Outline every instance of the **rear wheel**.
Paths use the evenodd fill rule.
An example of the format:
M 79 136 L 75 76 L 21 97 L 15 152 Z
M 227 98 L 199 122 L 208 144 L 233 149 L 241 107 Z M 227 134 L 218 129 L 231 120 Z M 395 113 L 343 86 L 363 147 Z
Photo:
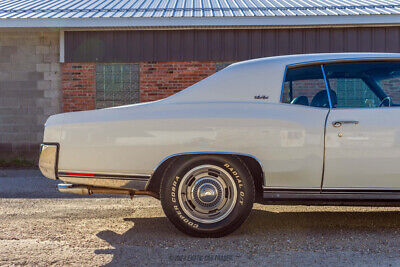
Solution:
M 161 184 L 160 196 L 163 209 L 168 218 L 178 229 L 187 234 L 199 237 L 218 237 L 226 235 L 237 229 L 245 220 L 251 211 L 254 200 L 254 183 L 249 171 L 243 162 L 238 158 L 231 156 L 200 155 L 187 158 L 181 158 L 173 161 L 166 171 Z

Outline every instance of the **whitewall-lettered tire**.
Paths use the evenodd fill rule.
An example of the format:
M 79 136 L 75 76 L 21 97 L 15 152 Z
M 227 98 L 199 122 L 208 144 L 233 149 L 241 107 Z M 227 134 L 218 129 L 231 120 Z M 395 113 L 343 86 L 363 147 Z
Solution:
M 253 205 L 255 193 L 253 178 L 245 164 L 238 158 L 233 156 L 219 155 L 201 155 L 195 156 L 179 158 L 173 161 L 167 169 L 161 183 L 160 194 L 162 207 L 166 215 L 173 224 L 181 231 L 192 236 L 201 237 L 220 237 L 229 234 L 238 228 L 246 219 L 250 213 Z

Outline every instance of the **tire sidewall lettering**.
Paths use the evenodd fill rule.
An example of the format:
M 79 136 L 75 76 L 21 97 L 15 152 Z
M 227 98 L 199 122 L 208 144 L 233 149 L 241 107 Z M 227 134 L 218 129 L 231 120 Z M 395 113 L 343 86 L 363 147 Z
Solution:
M 178 176 L 176 176 L 172 184 L 171 191 L 171 201 L 174 203 L 176 203 L 176 190 L 177 190 L 176 188 L 178 184 L 178 182 L 180 179 L 180 177 Z
M 244 186 L 242 180 L 239 175 L 237 171 L 228 163 L 225 163 L 224 166 L 233 176 L 236 181 L 239 191 L 238 197 L 239 203 L 239 204 L 243 206 L 244 204 L 245 193 L 243 189 L 244 189 Z
M 192 221 L 183 214 L 178 206 L 179 205 L 173 205 L 174 209 L 179 219 L 189 226 L 194 228 L 198 228 L 199 226 L 198 224 Z M 177 203 L 176 197 L 177 187 L 179 184 L 180 177 L 178 176 L 177 175 L 172 183 L 171 192 L 171 199 L 172 203 Z

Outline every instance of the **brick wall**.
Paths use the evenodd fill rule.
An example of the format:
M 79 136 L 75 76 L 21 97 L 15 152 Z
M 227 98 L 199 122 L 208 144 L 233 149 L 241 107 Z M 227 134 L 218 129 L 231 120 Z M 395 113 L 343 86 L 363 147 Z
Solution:
M 193 62 L 154 62 L 156 63 L 148 62 L 140 63 L 140 101 L 145 102 L 157 100 L 167 97 L 180 91 L 215 73 L 216 69 L 216 62 L 201 62 L 195 61 Z
M 141 62 L 138 69 L 139 83 L 140 102 L 145 102 L 157 100 L 167 97 L 180 91 L 215 73 L 231 63 L 221 63 L 192 61 L 194 62 Z M 95 74 L 96 64 L 88 63 L 64 63 L 62 67 L 63 108 L 63 112 L 67 112 L 93 109 L 96 107 Z M 137 83 L 136 79 L 132 79 L 132 82 Z
M 396 103 L 400 103 L 400 92 L 399 88 L 400 84 L 400 79 L 398 78 L 390 78 L 392 79 L 387 79 L 381 82 L 381 84 L 382 88 L 388 96 L 392 97 L 393 102 Z
M 37 159 L 39 147 L 43 137 L 43 126 L 48 116 L 61 112 L 60 68 L 59 61 L 59 33 L 54 31 L 1 30 L 0 35 L 0 159 L 22 158 L 27 159 Z
M 62 96 L 63 104 L 63 111 L 66 112 L 88 110 L 94 109 L 96 105 L 95 102 L 95 64 L 89 63 L 66 63 L 62 65 L 62 84 L 63 92 Z

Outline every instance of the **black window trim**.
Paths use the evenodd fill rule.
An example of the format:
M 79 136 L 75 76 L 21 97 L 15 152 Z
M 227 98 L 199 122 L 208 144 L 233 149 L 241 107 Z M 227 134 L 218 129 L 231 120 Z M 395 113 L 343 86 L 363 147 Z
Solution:
M 281 88 L 280 99 L 280 104 L 289 104 L 283 102 L 283 96 L 284 86 L 288 70 L 299 68 L 314 66 L 319 66 L 321 67 L 325 82 L 325 88 L 327 91 L 329 103 L 330 107 L 329 110 L 333 109 L 331 101 L 332 101 L 330 95 L 329 91 L 330 87 L 329 82 L 326 76 L 324 66 L 332 64 L 366 62 L 379 62 L 396 61 L 400 62 L 400 58 L 375 57 L 369 58 L 348 58 L 338 59 L 320 60 L 316 61 L 300 62 L 291 64 L 287 64 L 285 67 L 282 84 Z M 368 107 L 368 109 L 383 108 L 381 107 Z M 310 108 L 326 109 L 327 108 L 315 107 Z M 353 108 L 339 108 L 342 109 L 355 109 Z M 383 107 L 385 108 L 393 108 L 391 107 Z M 361 108 L 364 109 L 366 108 Z
M 324 68 L 322 62 L 321 63 L 315 64 L 305 64 L 301 63 L 292 65 L 286 65 L 285 69 L 284 74 L 281 91 L 280 102 L 282 104 L 290 104 L 288 103 L 284 103 L 283 101 L 283 97 L 284 87 L 286 79 L 287 73 L 289 70 L 307 67 L 320 67 L 323 77 L 325 86 L 325 90 L 327 90 L 328 99 L 329 103 L 329 108 L 328 110 L 332 109 L 331 97 L 328 88 L 330 88 L 329 86 L 329 82 L 326 77 Z M 308 106 L 308 107 L 312 108 L 316 108 L 326 110 L 327 108 L 320 107 Z

